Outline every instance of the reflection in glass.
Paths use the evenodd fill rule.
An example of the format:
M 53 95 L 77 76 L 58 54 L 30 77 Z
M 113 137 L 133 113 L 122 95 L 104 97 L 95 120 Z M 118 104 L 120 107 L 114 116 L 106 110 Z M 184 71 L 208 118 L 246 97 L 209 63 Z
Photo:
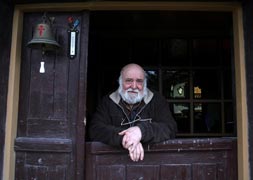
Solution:
M 170 70 L 167 70 L 163 71 L 163 93 L 165 97 L 170 98 L 175 98 L 173 99 L 180 98 L 184 98 L 184 99 L 189 97 L 189 73 L 186 71 Z
M 224 84 L 224 98 L 227 99 L 231 99 L 232 97 L 233 90 L 232 85 L 232 80 L 231 73 L 232 75 L 231 69 L 227 69 L 223 71 L 223 72 L 224 81 L 223 79 Z
M 194 98 L 196 99 L 201 98 L 201 94 L 202 92 L 201 88 L 197 86 L 198 87 L 194 87 Z
M 188 41 L 185 39 L 170 39 L 168 40 L 164 40 L 162 44 L 162 65 L 171 66 L 185 66 L 190 65 L 190 59 L 187 57 L 189 56 L 188 51 Z
M 134 39 L 132 45 L 130 45 L 131 49 L 131 55 L 132 55 L 131 59 L 136 62 L 137 62 L 143 66 L 149 66 L 154 65 L 154 67 L 157 63 L 159 55 L 159 45 L 158 40 L 154 39 L 151 39 L 142 38 L 138 39 Z
M 158 71 L 156 70 L 146 70 L 145 73 L 146 71 L 147 79 L 147 84 L 149 89 L 158 91 L 159 89 Z
M 189 104 L 187 103 L 170 103 L 171 110 L 172 114 L 176 121 L 178 126 L 178 133 L 189 133 L 190 131 L 190 117 Z
M 193 82 L 194 88 L 197 87 L 202 90 L 201 91 L 201 99 L 219 99 L 221 96 L 221 87 L 220 72 L 217 70 L 212 70 L 207 69 L 203 70 L 195 70 L 193 73 Z M 200 98 L 198 95 L 197 99 L 199 99 Z M 195 95 L 194 98 L 196 98 Z
M 234 131 L 236 124 L 235 126 L 234 114 L 235 110 L 234 112 L 233 104 L 231 103 L 224 103 L 224 108 L 225 124 L 225 133 L 234 133 Z
M 218 41 L 214 39 L 196 39 L 194 40 L 193 41 L 193 66 L 197 67 L 202 66 L 202 67 L 205 66 L 207 67 L 212 66 L 216 66 L 220 64 L 220 58 L 218 58 L 219 53 L 218 52 Z
M 197 133 L 221 133 L 222 128 L 221 115 L 221 107 L 219 103 L 194 103 L 194 132 Z
M 233 59 L 232 58 L 232 47 L 233 49 L 232 45 L 233 47 L 232 41 L 233 43 L 232 39 L 224 39 L 223 41 L 222 39 L 221 46 L 221 50 L 220 50 L 222 59 L 222 63 L 224 67 L 232 67 L 232 65 L 231 64 Z

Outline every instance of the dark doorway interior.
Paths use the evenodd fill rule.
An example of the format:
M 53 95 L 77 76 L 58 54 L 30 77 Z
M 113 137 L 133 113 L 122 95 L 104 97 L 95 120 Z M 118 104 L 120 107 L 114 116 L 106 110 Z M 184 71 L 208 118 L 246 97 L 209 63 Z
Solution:
M 233 65 L 232 38 L 232 14 L 229 12 L 199 12 L 177 11 L 100 11 L 98 12 L 91 12 L 90 17 L 88 68 L 87 115 L 88 122 L 102 96 L 111 92 L 117 89 L 118 85 L 117 81 L 121 67 L 126 64 L 132 62 L 137 63 L 143 66 L 147 72 L 149 77 L 149 88 L 159 91 L 171 102 L 171 108 L 179 126 L 179 132 L 178 136 L 190 137 L 195 136 L 236 136 L 235 127 L 235 115 L 228 112 L 233 112 L 234 104 Z M 175 87 L 180 87 L 184 94 L 179 94 L 175 92 Z M 214 112 L 216 116 L 208 116 Z

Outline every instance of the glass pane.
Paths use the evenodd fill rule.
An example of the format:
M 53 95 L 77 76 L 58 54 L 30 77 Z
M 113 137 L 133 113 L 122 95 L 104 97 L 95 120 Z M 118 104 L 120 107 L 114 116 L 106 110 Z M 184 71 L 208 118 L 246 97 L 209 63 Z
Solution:
M 182 98 L 184 99 L 189 97 L 189 73 L 188 71 L 170 70 L 164 70 L 163 73 L 163 95 L 168 98 L 172 98 L 175 99 L 177 98 L 182 99 Z
M 223 71 L 223 76 L 224 78 L 223 82 L 224 80 L 224 98 L 227 99 L 231 99 L 232 97 L 232 92 L 233 94 L 232 89 L 233 91 L 232 84 L 232 75 L 231 70 L 226 69 L 226 70 Z
M 158 40 L 152 39 L 135 39 L 133 42 L 132 55 L 133 56 L 129 58 L 134 62 L 136 62 L 142 65 L 143 66 L 158 65 L 159 63 L 159 45 Z
M 194 133 L 221 133 L 222 128 L 221 115 L 221 105 L 218 103 L 194 103 Z
M 193 66 L 205 66 L 207 67 L 212 66 L 216 66 L 220 64 L 220 59 L 218 53 L 218 45 L 217 40 L 213 39 L 196 39 L 194 40 L 193 41 Z
M 112 38 L 108 39 L 109 38 L 102 38 L 98 44 L 99 51 L 98 53 L 98 49 L 94 48 L 94 52 L 93 54 L 101 64 L 104 68 L 113 66 L 116 67 L 121 67 L 128 62 L 129 62 L 130 58 L 130 49 L 131 45 L 128 39 L 116 39 Z M 102 47 L 104 48 L 99 48 Z
M 184 39 L 169 39 L 171 40 L 167 40 L 163 41 L 162 46 L 162 65 L 164 65 L 169 66 L 167 65 L 174 66 L 189 66 L 190 64 L 190 62 L 188 56 L 188 41 Z
M 225 133 L 230 133 L 236 135 L 234 134 L 235 132 L 235 126 L 236 128 L 234 116 L 235 112 L 234 114 L 235 111 L 233 107 L 233 104 L 231 103 L 225 103 L 224 106 L 224 110 L 225 126 Z
M 159 91 L 159 75 L 157 70 L 145 70 L 147 77 L 147 85 L 149 89 Z
M 231 67 L 232 59 L 232 54 L 231 45 L 232 47 L 231 40 L 229 39 L 224 39 L 221 43 L 221 55 L 223 66 L 224 67 Z
M 178 133 L 190 133 L 190 117 L 189 104 L 187 103 L 170 103 L 171 109 L 172 114 L 176 121 L 178 126 Z
M 220 75 L 219 71 L 213 70 L 197 70 L 193 72 L 193 82 L 194 88 L 193 93 L 194 91 L 193 97 L 196 99 L 219 99 L 221 96 L 221 86 Z

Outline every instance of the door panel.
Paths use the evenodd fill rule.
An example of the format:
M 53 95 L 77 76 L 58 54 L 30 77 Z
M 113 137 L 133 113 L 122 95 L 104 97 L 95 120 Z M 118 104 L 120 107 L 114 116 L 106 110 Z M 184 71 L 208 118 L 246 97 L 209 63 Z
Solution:
M 24 20 L 21 73 L 19 109 L 17 137 L 15 142 L 16 160 L 16 179 L 41 179 L 45 180 L 50 179 L 83 179 L 84 165 L 84 140 L 85 129 L 83 120 L 85 116 L 86 86 L 85 88 L 87 70 L 86 63 L 87 59 L 88 39 L 89 15 L 87 12 L 78 12 L 76 13 L 47 13 L 48 17 L 54 17 L 55 19 L 52 27 L 53 33 L 56 37 L 56 41 L 62 46 L 57 52 L 46 52 L 44 59 L 45 65 L 45 73 L 39 72 L 42 55 L 41 50 L 37 49 L 29 49 L 26 45 L 32 38 L 33 29 L 37 24 L 41 22 L 42 13 L 25 13 Z M 75 58 L 70 59 L 68 55 L 69 47 L 69 42 L 68 31 L 70 27 L 67 22 L 69 17 L 73 17 L 75 21 L 77 19 L 81 22 L 77 28 L 78 32 L 77 41 L 77 53 Z
M 237 138 L 189 138 L 187 139 L 177 139 L 169 140 L 156 144 L 151 144 L 144 146 L 145 156 L 143 161 L 134 162 L 130 159 L 126 150 L 112 147 L 99 142 L 86 142 L 86 169 L 87 170 L 86 177 L 87 180 L 104 180 L 113 179 L 128 180 L 130 179 L 167 180 L 236 180 L 237 178 Z

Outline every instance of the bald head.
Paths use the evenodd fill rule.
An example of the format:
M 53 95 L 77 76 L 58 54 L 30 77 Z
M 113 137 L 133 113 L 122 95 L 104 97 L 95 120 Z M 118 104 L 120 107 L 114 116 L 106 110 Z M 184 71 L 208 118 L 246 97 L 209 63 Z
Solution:
M 145 72 L 141 66 L 137 64 L 132 63 L 130 64 L 129 64 L 123 67 L 121 71 L 121 75 L 124 76 L 128 74 L 132 74 L 132 73 L 136 74 L 138 73 L 141 77 L 142 75 L 144 80 L 145 76 Z

